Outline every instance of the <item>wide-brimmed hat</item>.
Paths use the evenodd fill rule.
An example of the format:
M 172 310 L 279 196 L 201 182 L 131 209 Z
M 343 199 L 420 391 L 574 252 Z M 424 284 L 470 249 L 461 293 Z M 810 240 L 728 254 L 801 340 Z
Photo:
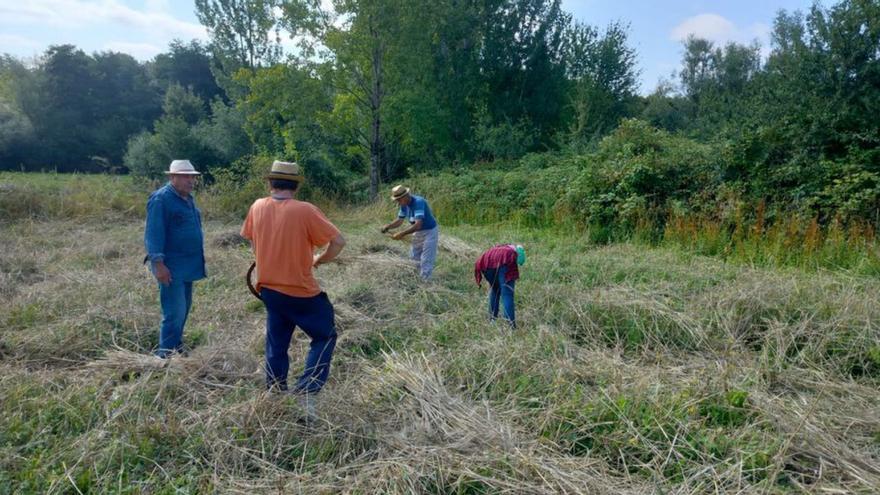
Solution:
M 398 185 L 392 188 L 391 195 L 391 200 L 397 200 L 401 198 L 410 193 L 410 189 L 402 185 Z
M 273 163 L 270 172 L 263 177 L 266 179 L 271 179 L 286 180 L 300 182 L 304 182 L 304 176 L 302 175 L 298 164 L 294 162 L 284 162 L 275 160 Z
M 201 172 L 196 171 L 194 167 L 189 160 L 173 160 L 169 166 L 169 170 L 164 173 L 170 175 L 201 175 Z

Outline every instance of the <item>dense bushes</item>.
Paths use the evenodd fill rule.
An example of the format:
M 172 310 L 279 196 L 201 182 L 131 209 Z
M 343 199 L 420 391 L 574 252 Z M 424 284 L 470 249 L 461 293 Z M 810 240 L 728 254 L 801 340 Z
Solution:
M 683 246 L 695 252 L 771 264 L 873 268 L 880 265 L 874 249 L 874 212 L 880 192 L 876 175 L 864 166 L 848 165 L 844 177 L 830 172 L 836 168 L 822 163 L 815 165 L 829 172 L 813 179 L 811 190 L 804 189 L 797 203 L 770 192 L 783 170 L 760 174 L 744 168 L 746 154 L 743 142 L 729 141 L 704 144 L 654 128 L 641 120 L 624 120 L 619 128 L 601 141 L 595 151 L 585 154 L 531 154 L 517 161 L 479 165 L 470 169 L 415 178 L 417 191 L 426 194 L 443 224 L 511 222 L 532 226 L 550 226 L 583 230 L 594 243 L 634 238 Z M 742 182 L 742 173 L 752 178 Z
M 504 220 L 522 221 L 531 225 L 546 223 L 599 227 L 607 226 L 619 231 L 631 232 L 639 223 L 647 219 L 660 228 L 672 211 L 699 209 L 703 194 L 717 184 L 717 178 L 713 172 L 713 148 L 654 128 L 641 121 L 627 120 L 612 134 L 603 140 L 595 152 L 582 155 L 553 154 L 529 155 L 507 167 L 482 169 L 417 178 L 418 185 L 429 192 L 438 213 L 448 220 L 483 223 Z M 474 205 L 468 208 L 461 208 L 462 204 Z
M 227 167 L 215 170 L 213 174 L 213 181 L 199 198 L 201 208 L 207 217 L 241 220 L 246 215 L 249 208 L 256 199 L 267 196 L 268 192 L 267 183 L 264 177 L 269 170 L 275 158 L 263 155 L 244 156 Z M 306 160 L 302 165 L 306 180 L 297 193 L 297 198 L 311 201 L 320 200 L 331 193 L 324 191 L 333 191 L 331 184 L 333 177 L 317 160 Z
M 437 208 L 453 221 L 494 221 L 508 219 L 526 219 L 532 222 L 571 222 L 580 226 L 601 225 L 631 233 L 640 223 L 649 222 L 653 227 L 662 228 L 669 217 L 676 215 L 697 215 L 733 223 L 739 215 L 755 216 L 744 211 L 766 201 L 764 215 L 767 220 L 783 219 L 794 213 L 807 218 L 832 219 L 836 216 L 845 221 L 869 219 L 880 195 L 880 182 L 876 173 L 856 164 L 845 165 L 822 163 L 815 165 L 829 172 L 816 181 L 810 192 L 804 190 L 801 202 L 771 201 L 775 198 L 769 191 L 784 170 L 742 183 L 739 175 L 748 154 L 742 151 L 743 143 L 731 141 L 707 144 L 651 127 L 647 122 L 632 119 L 623 121 L 617 130 L 602 140 L 595 151 L 581 155 L 554 153 L 528 155 L 519 160 L 417 178 L 416 182 L 432 194 Z M 459 206 L 465 201 L 481 212 L 463 211 Z
M 134 175 L 147 178 L 160 178 L 172 160 L 185 158 L 193 162 L 198 169 L 213 173 L 214 169 L 227 167 L 241 157 L 251 153 L 252 145 L 244 129 L 244 114 L 217 98 L 210 106 L 211 112 L 209 116 L 206 110 L 207 104 L 191 89 L 172 83 L 165 95 L 162 117 L 154 123 L 154 132 L 144 132 L 134 135 L 129 141 L 123 162 Z

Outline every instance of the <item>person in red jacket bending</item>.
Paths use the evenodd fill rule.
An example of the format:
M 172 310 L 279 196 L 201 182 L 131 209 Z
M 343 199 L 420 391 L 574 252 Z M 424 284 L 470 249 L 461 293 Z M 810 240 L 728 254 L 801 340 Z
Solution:
M 482 254 L 476 262 L 474 272 L 476 282 L 479 287 L 484 277 L 490 285 L 489 296 L 489 307 L 490 321 L 495 321 L 499 311 L 499 302 L 503 309 L 503 315 L 512 328 L 516 328 L 514 294 L 515 282 L 519 277 L 518 266 L 523 265 L 526 259 L 525 251 L 522 245 L 502 244 L 493 247 Z

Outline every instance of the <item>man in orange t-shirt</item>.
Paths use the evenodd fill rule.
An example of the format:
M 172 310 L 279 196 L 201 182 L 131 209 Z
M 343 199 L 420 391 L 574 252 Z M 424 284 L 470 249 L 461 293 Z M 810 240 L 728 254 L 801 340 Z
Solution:
M 312 272 L 313 268 L 334 259 L 346 243 L 339 230 L 312 204 L 294 199 L 297 188 L 304 180 L 296 164 L 276 161 L 266 178 L 269 182 L 271 195 L 257 200 L 250 208 L 241 230 L 241 235 L 250 240 L 255 254 L 258 273 L 256 287 L 266 307 L 267 315 L 265 352 L 266 356 L 266 380 L 268 389 L 286 390 L 289 365 L 288 349 L 294 330 L 298 326 L 310 337 L 311 343 L 304 370 L 292 391 L 307 398 L 320 391 L 327 379 L 336 339 L 333 308 L 326 294 L 322 292 Z M 327 249 L 315 255 L 315 249 L 327 245 Z

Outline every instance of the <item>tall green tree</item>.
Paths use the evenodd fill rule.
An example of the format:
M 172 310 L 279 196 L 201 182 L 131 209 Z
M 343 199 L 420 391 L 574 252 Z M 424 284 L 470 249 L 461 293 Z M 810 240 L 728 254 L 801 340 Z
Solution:
M 38 95 L 39 82 L 35 72 L 30 70 L 19 60 L 9 55 L 2 55 L 0 59 L 0 163 L 6 168 L 11 168 L 23 165 L 31 159 L 36 143 L 33 124 L 29 116 L 39 107 Z
M 753 110 L 756 122 L 761 126 L 753 139 L 752 153 L 760 167 L 754 174 L 767 194 L 782 200 L 804 202 L 827 212 L 844 204 L 848 213 L 876 217 L 880 211 L 880 122 L 876 117 L 880 111 L 880 4 L 870 0 L 844 0 L 828 8 L 815 4 L 806 15 L 781 13 L 777 16 L 772 37 L 773 44 Z
M 369 162 L 369 195 L 374 198 L 378 192 L 385 149 L 383 122 L 383 106 L 387 97 L 386 78 L 389 53 L 400 40 L 398 33 L 405 12 L 412 11 L 413 5 L 402 0 L 337 0 L 332 3 L 333 12 L 325 12 L 314 2 L 300 2 L 284 10 L 288 25 L 307 26 L 312 36 L 327 49 L 328 62 L 320 65 L 322 79 L 336 92 L 333 116 L 340 124 L 353 122 L 364 123 L 344 126 L 354 131 L 356 142 L 366 150 Z
M 188 158 L 202 170 L 209 170 L 218 163 L 217 155 L 211 147 L 201 139 L 197 127 L 206 117 L 205 102 L 190 89 L 174 84 L 167 89 L 163 102 L 163 114 L 154 124 L 154 131 L 136 134 L 129 140 L 123 163 L 136 175 L 151 178 L 160 177 L 170 161 L 174 159 Z
M 129 55 L 115 52 L 93 54 L 93 80 L 90 92 L 93 96 L 91 113 L 92 121 L 91 127 L 92 145 L 89 151 L 92 155 L 102 157 L 112 164 L 121 164 L 128 138 L 133 134 L 149 128 L 151 124 L 161 113 L 160 96 L 150 78 L 145 66 Z
M 71 45 L 51 46 L 33 68 L 26 68 L 19 64 L 13 66 L 12 92 L 22 129 L 31 128 L 35 146 L 29 149 L 19 147 L 16 153 L 22 163 L 41 167 L 51 166 L 61 171 L 76 170 L 103 171 L 120 164 L 130 135 L 151 127 L 153 120 L 161 113 L 160 99 L 145 67 L 129 55 L 111 52 L 89 55 Z
M 684 43 L 683 67 L 680 73 L 683 92 L 690 100 L 694 114 L 690 116 L 694 127 L 706 138 L 726 126 L 741 126 L 750 113 L 748 101 L 753 95 L 754 86 L 752 82 L 761 71 L 760 47 L 756 42 L 748 46 L 736 43 L 729 43 L 722 47 L 716 47 L 711 41 L 690 37 Z
M 568 137 L 569 143 L 577 147 L 593 142 L 616 127 L 622 118 L 629 116 L 634 110 L 637 82 L 636 53 L 628 44 L 627 27 L 617 22 L 609 24 L 601 37 L 596 27 L 574 22 L 565 32 L 564 63 L 569 84 L 568 95 L 570 103 Z
M 564 50 L 565 34 L 572 17 L 561 9 L 560 0 L 491 0 L 482 3 L 480 18 L 481 25 L 480 68 L 486 88 L 486 107 L 493 122 L 528 122 L 536 130 L 540 144 L 549 145 L 555 130 L 559 128 L 566 97 Z
M 218 97 L 226 99 L 226 95 L 217 83 L 212 72 L 212 66 L 216 64 L 209 48 L 195 40 L 185 43 L 180 40 L 175 40 L 170 43 L 167 51 L 156 56 L 150 65 L 151 75 L 158 85 L 162 94 L 172 83 L 191 88 L 193 92 L 205 101 L 212 101 Z
M 248 96 L 240 102 L 246 118 L 245 129 L 259 150 L 266 153 L 290 155 L 297 154 L 301 158 L 306 158 L 327 149 L 331 149 L 338 133 L 324 134 L 321 125 L 321 114 L 330 112 L 332 108 L 332 94 L 321 80 L 307 67 L 294 64 L 279 64 L 272 67 L 259 70 L 248 82 Z
M 72 45 L 51 46 L 44 55 L 44 61 L 41 67 L 43 84 L 41 90 L 41 111 L 31 115 L 38 136 L 43 145 L 37 158 L 44 165 L 68 167 L 83 166 L 89 162 L 94 150 L 91 128 L 95 121 L 96 95 L 92 89 L 95 84 L 94 59 Z
M 640 118 L 655 127 L 669 131 L 679 131 L 687 128 L 691 120 L 693 113 L 690 100 L 682 95 L 677 93 L 673 83 L 667 80 L 661 80 L 653 92 L 644 98 Z
M 278 60 L 282 52 L 275 9 L 279 6 L 279 0 L 195 0 L 197 18 L 210 31 L 211 47 L 219 61 L 221 74 L 229 79 L 238 69 L 246 69 L 252 72 L 258 67 L 271 64 Z

